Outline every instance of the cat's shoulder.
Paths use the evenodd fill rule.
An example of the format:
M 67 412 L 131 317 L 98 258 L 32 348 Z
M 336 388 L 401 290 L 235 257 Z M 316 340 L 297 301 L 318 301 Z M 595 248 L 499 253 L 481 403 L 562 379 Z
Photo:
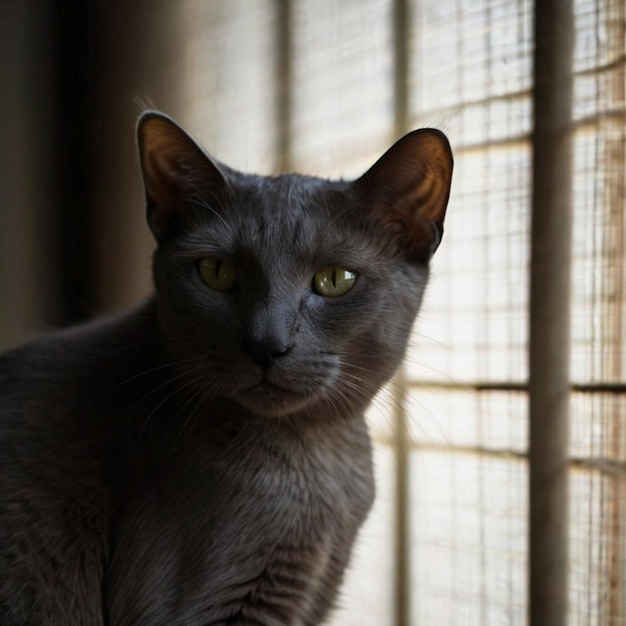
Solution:
M 38 365 L 53 362 L 61 366 L 67 361 L 105 354 L 118 347 L 127 346 L 134 341 L 140 341 L 152 326 L 155 320 L 152 301 L 148 301 L 137 308 L 115 314 L 102 316 L 83 323 L 42 333 L 23 344 L 0 352 L 0 372 L 21 371 L 25 373 L 38 373 Z M 4 380 L 0 374 L 0 383 Z
M 25 405 L 39 402 L 43 398 L 62 402 L 64 397 L 77 391 L 90 380 L 124 368 L 147 346 L 155 344 L 150 303 L 123 313 L 104 317 L 79 325 L 46 333 L 24 344 L 0 354 L 0 415 L 18 410 Z

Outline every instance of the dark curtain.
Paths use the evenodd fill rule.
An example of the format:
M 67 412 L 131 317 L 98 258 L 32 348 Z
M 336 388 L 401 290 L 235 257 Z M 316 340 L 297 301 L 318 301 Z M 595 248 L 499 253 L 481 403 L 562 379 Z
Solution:
M 0 5 L 0 339 L 0 347 L 14 345 L 40 330 L 76 322 L 132 303 L 148 292 L 151 243 L 144 221 L 143 195 L 136 159 L 134 128 L 138 113 L 147 101 L 175 116 L 180 114 L 184 52 L 182 3 L 138 1 L 131 3 L 66 0 L 1 0 Z

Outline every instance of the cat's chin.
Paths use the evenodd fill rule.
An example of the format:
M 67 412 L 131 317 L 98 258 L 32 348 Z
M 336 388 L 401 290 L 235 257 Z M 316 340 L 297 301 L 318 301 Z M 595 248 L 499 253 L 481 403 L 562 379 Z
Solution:
M 252 387 L 238 392 L 235 399 L 245 408 L 262 417 L 278 418 L 295 414 L 320 399 L 319 393 L 303 392 L 297 392 L 266 382 L 262 382 Z

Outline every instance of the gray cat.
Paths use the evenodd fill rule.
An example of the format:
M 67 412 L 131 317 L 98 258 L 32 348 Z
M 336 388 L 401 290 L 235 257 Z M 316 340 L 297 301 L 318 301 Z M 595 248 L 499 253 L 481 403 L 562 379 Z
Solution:
M 437 130 L 418 130 L 403 137 L 358 180 L 333 182 L 301 175 L 266 177 L 241 174 L 208 157 L 180 127 L 162 113 L 146 112 L 139 121 L 138 142 L 147 200 L 148 221 L 158 245 L 153 261 L 155 295 L 135 310 L 84 326 L 54 333 L 0 357 L 0 625 L 42 625 L 320 625 L 332 609 L 357 531 L 368 513 L 374 494 L 370 443 L 363 415 L 372 398 L 399 365 L 427 282 L 429 260 L 440 241 L 452 174 L 452 156 L 446 137 Z

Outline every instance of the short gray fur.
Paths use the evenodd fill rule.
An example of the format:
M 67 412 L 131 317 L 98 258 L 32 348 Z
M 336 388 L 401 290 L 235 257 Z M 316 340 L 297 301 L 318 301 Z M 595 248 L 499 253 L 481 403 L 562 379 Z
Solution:
M 323 623 L 333 606 L 357 531 L 367 515 L 374 496 L 370 442 L 363 414 L 373 397 L 400 365 L 428 278 L 428 262 L 441 237 L 452 172 L 452 157 L 446 138 L 436 130 L 414 131 L 399 141 L 361 178 L 352 183 L 291 174 L 274 177 L 247 176 L 224 166 L 205 154 L 181 128 L 162 113 L 146 112 L 139 121 L 138 136 L 150 224 L 158 244 L 154 259 L 155 295 L 133 311 L 48 335 L 0 357 L 0 625 L 200 625 L 239 624 L 311 626 Z M 323 297 L 311 285 L 316 271 L 331 264 L 347 268 L 359 275 L 352 289 L 341 297 Z M 237 271 L 237 286 L 226 293 L 209 288 L 200 278 L 197 262 L 206 256 L 229 260 Z

